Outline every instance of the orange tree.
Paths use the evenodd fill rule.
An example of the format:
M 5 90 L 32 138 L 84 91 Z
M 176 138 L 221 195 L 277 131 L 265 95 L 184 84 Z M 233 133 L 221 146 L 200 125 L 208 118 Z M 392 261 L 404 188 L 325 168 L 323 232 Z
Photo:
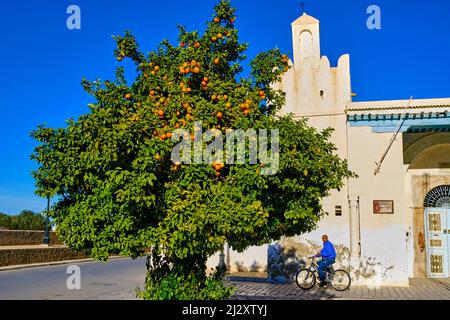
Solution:
M 345 161 L 334 155 L 335 146 L 328 141 L 331 130 L 319 132 L 309 126 L 302 120 L 294 120 L 291 116 L 277 117 L 276 113 L 284 103 L 284 94 L 271 88 L 270 84 L 278 81 L 288 68 L 288 58 L 277 49 L 258 54 L 250 64 L 250 77 L 238 79 L 247 45 L 239 42 L 235 23 L 235 10 L 228 1 L 221 1 L 215 7 L 215 12 L 204 33 L 189 32 L 180 26 L 179 43 L 175 46 L 164 40 L 156 51 L 146 54 L 141 52 L 135 39 L 130 33 L 115 37 L 117 43 L 116 60 L 130 59 L 136 63 L 137 77 L 131 85 L 125 81 L 123 67 L 118 67 L 115 81 L 83 81 L 84 89 L 95 97 L 96 103 L 90 105 L 90 112 L 74 120 L 69 120 L 66 128 L 38 127 L 31 135 L 40 142 L 32 156 L 40 165 L 33 173 L 39 195 L 52 195 L 57 199 L 52 212 L 61 239 L 74 250 L 83 250 L 98 260 L 107 260 L 110 254 L 128 255 L 134 258 L 145 254 L 148 250 L 146 283 L 139 295 L 147 299 L 221 299 L 230 295 L 231 289 L 223 285 L 220 271 L 209 275 L 205 272 L 207 258 L 221 250 L 226 242 L 236 250 L 313 230 L 324 213 L 320 201 L 332 189 L 341 187 L 344 179 L 352 176 Z M 280 140 L 278 173 L 271 175 L 261 175 L 262 164 L 241 164 L 231 165 L 221 162 L 198 164 L 181 164 L 171 162 L 171 152 L 176 142 L 171 139 L 174 129 L 183 128 L 193 131 L 194 121 L 201 121 L 204 128 L 219 130 L 223 133 L 229 128 L 278 129 Z

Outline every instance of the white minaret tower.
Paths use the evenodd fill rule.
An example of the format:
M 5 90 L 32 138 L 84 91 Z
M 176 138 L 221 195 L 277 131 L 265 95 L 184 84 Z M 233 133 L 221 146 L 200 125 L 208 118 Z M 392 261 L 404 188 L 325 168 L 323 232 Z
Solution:
M 338 60 L 337 67 L 332 67 L 328 58 L 321 55 L 320 44 L 320 21 L 305 13 L 292 23 L 293 61 L 290 61 L 291 68 L 284 75 L 280 82 L 273 85 L 274 88 L 282 90 L 286 93 L 286 99 L 284 107 L 280 110 L 280 114 L 292 113 L 295 118 L 308 118 L 308 125 L 320 130 L 331 127 L 334 131 L 329 139 L 337 148 L 336 153 L 342 158 L 346 158 L 348 149 L 347 138 L 347 123 L 346 108 L 351 99 L 350 58 L 348 54 L 342 55 Z M 343 216 L 348 216 L 347 220 L 332 215 L 326 218 L 330 225 L 340 226 L 340 232 L 333 235 L 334 238 L 341 237 L 340 241 L 350 248 L 352 258 L 357 264 L 359 252 L 359 240 L 357 212 L 355 208 L 355 199 L 349 195 L 347 185 L 344 185 L 340 192 L 332 189 L 330 197 L 323 199 L 322 204 L 325 211 L 334 212 L 337 204 L 341 206 Z M 351 206 L 345 206 L 350 200 Z
M 336 126 L 333 118 L 328 116 L 345 114 L 347 103 L 351 102 L 350 61 L 348 54 L 341 56 L 338 61 L 337 67 L 331 67 L 327 57 L 321 55 L 320 44 L 320 21 L 308 14 L 304 13 L 292 23 L 293 61 L 290 61 L 291 68 L 285 73 L 282 80 L 272 86 L 276 89 L 282 89 L 286 94 L 286 103 L 280 114 L 292 113 L 296 116 L 303 117 L 315 117 L 310 120 L 310 124 L 320 129 Z M 340 125 L 345 127 L 345 121 Z

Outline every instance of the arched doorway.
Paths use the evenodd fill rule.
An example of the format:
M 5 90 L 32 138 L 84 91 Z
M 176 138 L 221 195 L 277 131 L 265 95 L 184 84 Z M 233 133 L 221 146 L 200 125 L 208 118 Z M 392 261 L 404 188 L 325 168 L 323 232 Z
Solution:
M 429 191 L 424 200 L 424 204 L 425 212 L 424 212 L 426 236 L 427 276 L 431 278 L 445 278 L 449 277 L 450 271 L 450 185 L 441 185 Z

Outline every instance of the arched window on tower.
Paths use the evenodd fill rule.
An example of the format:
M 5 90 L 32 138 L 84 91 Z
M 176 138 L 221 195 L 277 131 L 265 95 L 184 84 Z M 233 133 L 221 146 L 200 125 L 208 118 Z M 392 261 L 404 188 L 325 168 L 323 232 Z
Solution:
M 303 31 L 300 35 L 300 52 L 301 60 L 302 62 L 305 58 L 309 58 L 312 63 L 314 55 L 313 40 L 312 34 L 308 31 Z

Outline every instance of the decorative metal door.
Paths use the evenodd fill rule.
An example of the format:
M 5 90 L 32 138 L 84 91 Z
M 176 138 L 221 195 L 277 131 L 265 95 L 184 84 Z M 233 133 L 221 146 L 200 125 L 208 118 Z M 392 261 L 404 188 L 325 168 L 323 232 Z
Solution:
M 427 276 L 430 278 L 444 278 L 449 277 L 449 244 L 450 226 L 448 225 L 450 221 L 450 209 L 440 208 L 426 208 L 425 211 L 426 245 L 427 267 Z

